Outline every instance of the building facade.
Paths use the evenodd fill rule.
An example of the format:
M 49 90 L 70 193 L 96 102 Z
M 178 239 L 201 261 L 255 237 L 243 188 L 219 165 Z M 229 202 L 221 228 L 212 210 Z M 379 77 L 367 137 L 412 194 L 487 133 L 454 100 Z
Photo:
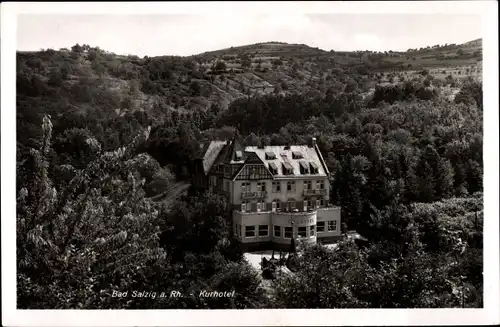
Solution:
M 341 221 L 340 208 L 329 204 L 330 175 L 314 138 L 310 145 L 270 146 L 242 146 L 237 137 L 230 141 L 214 141 L 202 149 L 203 155 L 195 166 L 196 172 L 193 177 L 193 185 L 200 187 L 225 196 L 230 206 L 232 218 L 233 237 L 239 241 L 245 250 L 269 249 L 289 249 L 292 238 L 308 243 L 328 243 L 339 239 L 341 235 Z

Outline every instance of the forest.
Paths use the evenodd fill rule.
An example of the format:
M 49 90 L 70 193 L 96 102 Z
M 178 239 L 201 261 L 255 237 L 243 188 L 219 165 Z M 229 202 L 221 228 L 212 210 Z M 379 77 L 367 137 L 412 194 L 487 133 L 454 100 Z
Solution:
M 192 57 L 121 58 L 96 48 L 78 45 L 69 49 L 17 54 L 17 296 L 18 309 L 141 309 L 342 308 L 479 308 L 483 306 L 483 111 L 482 82 L 472 77 L 441 82 L 456 85 L 460 90 L 452 100 L 442 95 L 442 86 L 427 75 L 387 85 L 377 84 L 372 95 L 365 96 L 362 84 L 367 78 L 376 82 L 378 73 L 336 65 L 334 74 L 322 80 L 323 88 L 282 92 L 282 82 L 272 94 L 247 94 L 231 101 L 226 109 L 213 101 L 203 110 L 196 108 L 176 110 L 183 103 L 211 97 L 211 89 L 196 81 L 205 74 Z M 232 238 L 226 202 L 213 194 L 189 192 L 171 203 L 157 199 L 180 181 L 189 181 L 202 142 L 232 137 L 236 130 L 247 145 L 270 144 L 275 145 L 308 143 L 315 136 L 331 173 L 330 201 L 342 208 L 342 231 L 356 230 L 370 241 L 362 246 L 346 239 L 334 251 L 319 245 L 305 249 L 302 255 L 293 257 L 293 274 L 274 278 L 271 292 L 262 286 L 262 274 L 248 263 Z M 110 294 L 130 290 L 177 291 L 195 295 L 201 290 L 235 291 L 235 298 L 201 298 L 193 295 L 180 298 L 115 298 Z

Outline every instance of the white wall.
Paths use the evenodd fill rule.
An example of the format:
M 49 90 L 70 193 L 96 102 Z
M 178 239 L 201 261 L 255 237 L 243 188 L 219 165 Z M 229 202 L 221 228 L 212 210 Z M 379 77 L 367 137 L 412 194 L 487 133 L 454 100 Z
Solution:
M 337 230 L 333 231 L 327 231 L 322 233 L 318 233 L 318 238 L 336 236 L 341 236 L 341 207 L 330 207 L 328 208 L 319 208 L 317 211 L 317 221 L 325 221 L 325 230 L 329 229 L 327 221 L 337 221 Z

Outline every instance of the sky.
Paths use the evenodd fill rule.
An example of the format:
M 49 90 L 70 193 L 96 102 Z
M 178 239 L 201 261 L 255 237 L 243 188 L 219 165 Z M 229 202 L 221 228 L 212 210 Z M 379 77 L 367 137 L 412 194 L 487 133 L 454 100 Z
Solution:
M 140 56 L 177 55 L 186 56 L 230 47 L 270 41 L 304 44 L 326 50 L 346 51 L 361 50 L 384 51 L 404 51 L 408 49 L 448 43 L 462 43 L 482 37 L 482 24 L 480 15 L 456 14 L 305 14 L 292 12 L 285 14 L 236 14 L 215 16 L 207 14 L 184 14 L 164 15 L 138 14 L 134 15 L 114 14 L 21 14 L 17 16 L 17 50 L 32 51 L 49 48 L 68 48 L 77 43 L 86 44 L 119 54 L 132 54 Z

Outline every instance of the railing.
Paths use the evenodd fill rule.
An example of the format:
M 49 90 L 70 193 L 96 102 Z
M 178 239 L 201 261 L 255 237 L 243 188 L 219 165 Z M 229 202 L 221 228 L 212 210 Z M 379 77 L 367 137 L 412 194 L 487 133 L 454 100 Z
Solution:
M 257 191 L 253 192 L 242 192 L 241 195 L 241 199 L 248 199 L 265 198 L 267 195 L 267 191 Z
M 325 189 L 305 189 L 304 191 L 304 195 L 306 196 L 321 195 L 325 195 L 327 194 L 327 190 Z
M 316 213 L 317 211 L 317 209 L 315 207 L 314 209 L 305 211 L 293 210 L 280 210 L 274 211 L 271 213 L 278 215 L 297 216 L 311 215 Z

